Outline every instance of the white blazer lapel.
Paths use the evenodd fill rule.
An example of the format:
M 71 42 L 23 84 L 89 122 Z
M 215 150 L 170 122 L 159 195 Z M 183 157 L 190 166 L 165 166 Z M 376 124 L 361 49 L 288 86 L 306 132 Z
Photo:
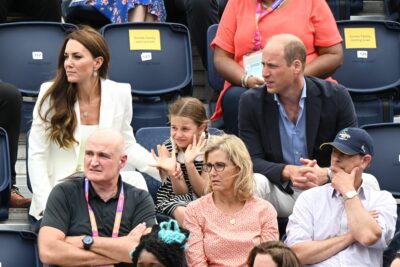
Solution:
M 101 98 L 100 109 L 99 128 L 112 128 L 113 124 L 114 113 L 115 105 L 114 101 L 115 97 L 112 96 L 113 92 L 112 83 L 111 83 L 107 80 L 101 79 Z

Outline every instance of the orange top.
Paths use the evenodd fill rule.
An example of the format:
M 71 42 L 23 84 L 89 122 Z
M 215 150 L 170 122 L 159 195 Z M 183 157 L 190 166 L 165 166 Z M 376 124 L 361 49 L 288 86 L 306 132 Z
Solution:
M 286 4 L 264 17 L 259 22 L 259 27 L 261 35 L 261 44 L 263 48 L 269 39 L 276 34 L 288 33 L 293 34 L 301 38 L 304 43 L 307 50 L 307 64 L 315 59 L 318 55 L 315 47 L 327 47 L 343 42 L 331 11 L 325 0 L 288 0 Z M 234 60 L 243 67 L 243 56 L 251 52 L 254 46 L 253 41 L 254 35 L 256 28 L 255 18 L 256 10 L 256 0 L 229 0 L 225 9 L 215 38 L 210 46 L 214 49 L 216 45 L 222 49 L 234 55 Z M 224 93 L 232 85 L 225 81 L 224 88 L 219 97 L 215 113 L 210 120 L 216 120 L 222 117 L 221 102 Z

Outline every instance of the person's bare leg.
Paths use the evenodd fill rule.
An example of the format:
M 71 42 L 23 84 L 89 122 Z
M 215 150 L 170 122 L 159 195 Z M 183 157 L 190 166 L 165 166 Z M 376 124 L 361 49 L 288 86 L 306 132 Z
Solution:
M 153 22 L 157 21 L 157 17 L 154 15 L 146 12 L 145 19 L 146 22 Z
M 143 5 L 136 5 L 134 8 L 129 10 L 128 13 L 128 21 L 131 22 L 144 22 L 146 17 L 146 15 L 147 7 Z
M 175 219 L 181 227 L 183 226 L 184 216 L 185 211 L 186 207 L 182 206 L 178 206 L 174 211 L 173 214 L 172 214 Z

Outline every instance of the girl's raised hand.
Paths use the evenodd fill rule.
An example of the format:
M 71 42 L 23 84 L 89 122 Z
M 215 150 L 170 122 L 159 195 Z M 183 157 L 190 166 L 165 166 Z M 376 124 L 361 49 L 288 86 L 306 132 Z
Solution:
M 202 134 L 198 142 L 197 141 L 196 135 L 193 136 L 193 143 L 188 145 L 188 147 L 186 148 L 184 156 L 185 164 L 194 162 L 195 158 L 200 155 L 204 153 L 203 149 L 205 146 L 207 142 L 207 139 L 204 137 L 206 136 Z
M 170 153 L 167 148 L 163 145 L 157 145 L 157 151 L 158 157 L 156 154 L 154 150 L 152 148 L 151 152 L 153 156 L 157 163 L 150 166 L 156 167 L 163 172 L 167 173 L 167 175 L 173 175 L 176 171 L 177 162 L 175 153 Z

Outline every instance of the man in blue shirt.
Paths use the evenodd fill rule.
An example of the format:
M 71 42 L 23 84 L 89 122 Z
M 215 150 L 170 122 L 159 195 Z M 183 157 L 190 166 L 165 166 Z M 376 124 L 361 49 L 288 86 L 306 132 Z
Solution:
M 268 178 L 257 182 L 256 192 L 271 202 L 277 210 L 279 217 L 288 217 L 292 212 L 293 206 L 297 197 L 303 190 L 324 184 L 328 181 L 328 169 L 330 156 L 329 152 L 318 149 L 322 143 L 332 141 L 337 133 L 343 128 L 357 125 L 356 115 L 350 95 L 343 86 L 313 77 L 307 77 L 303 74 L 306 63 L 306 50 L 304 44 L 298 37 L 288 34 L 281 34 L 271 38 L 264 48 L 262 58 L 264 87 L 247 90 L 241 97 L 239 108 L 239 135 L 246 144 L 252 157 L 255 173 L 260 173 Z

